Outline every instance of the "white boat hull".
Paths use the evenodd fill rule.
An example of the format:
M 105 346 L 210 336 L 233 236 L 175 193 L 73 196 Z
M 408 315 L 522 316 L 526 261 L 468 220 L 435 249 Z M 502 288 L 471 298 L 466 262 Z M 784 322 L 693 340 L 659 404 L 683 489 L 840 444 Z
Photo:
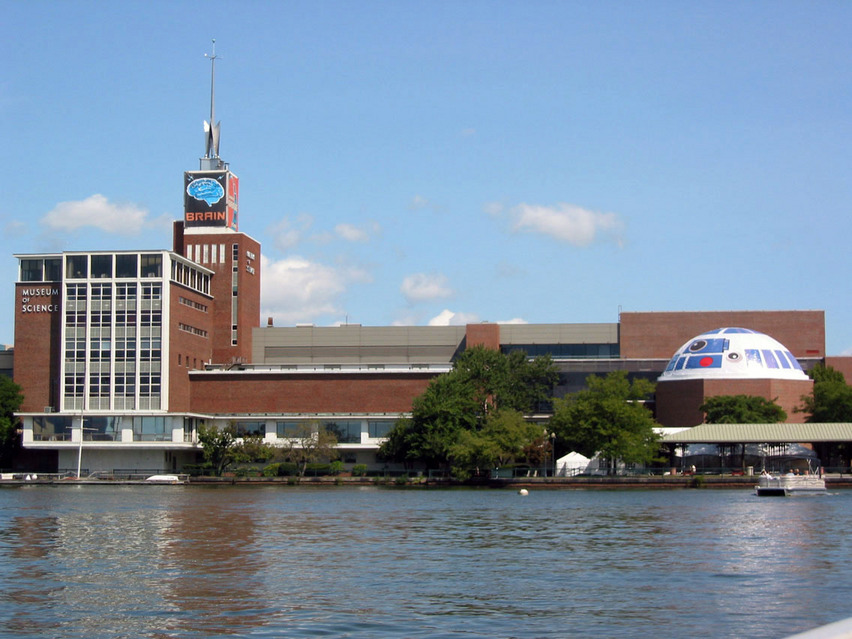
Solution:
M 763 476 L 759 478 L 757 487 L 755 485 L 755 494 L 758 496 L 788 496 L 798 494 L 804 494 L 823 493 L 826 489 L 824 480 L 815 475 L 786 475 L 788 476 L 775 477 Z

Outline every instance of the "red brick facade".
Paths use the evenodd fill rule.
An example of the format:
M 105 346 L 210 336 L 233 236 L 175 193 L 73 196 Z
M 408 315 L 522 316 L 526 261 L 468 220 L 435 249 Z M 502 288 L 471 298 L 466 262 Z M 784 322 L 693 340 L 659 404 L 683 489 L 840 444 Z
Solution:
M 688 340 L 709 330 L 724 327 L 740 327 L 752 329 L 771 336 L 785 346 L 798 358 L 821 358 L 825 356 L 825 311 L 721 311 L 717 312 L 623 312 L 620 317 L 620 356 L 625 359 L 668 359 Z
M 847 384 L 852 384 L 852 357 L 846 356 L 832 356 L 825 358 L 825 365 L 843 373 Z
M 483 346 L 490 349 L 496 350 L 500 350 L 500 328 L 498 324 L 481 323 L 483 324 L 468 324 L 466 327 L 466 347 L 469 348 L 475 346 Z
M 168 367 L 169 371 L 169 401 L 168 410 L 174 412 L 188 411 L 190 404 L 190 394 L 189 371 L 201 368 L 212 359 L 212 300 L 192 290 L 176 284 L 172 284 L 169 288 L 170 322 L 166 329 L 169 335 Z
M 192 387 L 191 408 L 192 412 L 220 414 L 293 413 L 382 413 L 410 412 L 414 398 L 424 392 L 435 373 L 401 374 L 379 372 L 366 374 L 252 373 L 205 373 L 190 375 Z
M 59 390 L 62 350 L 60 346 L 62 315 L 61 303 L 62 292 L 60 283 L 17 283 L 15 293 L 15 354 L 14 379 L 25 391 L 23 404 L 20 410 L 24 412 L 41 412 L 49 405 L 54 411 L 59 409 Z
M 695 426 L 704 422 L 704 415 L 699 409 L 706 399 L 713 396 L 742 394 L 762 397 L 774 401 L 786 411 L 788 423 L 805 423 L 807 415 L 795 411 L 802 404 L 801 397 L 811 393 L 813 384 L 811 380 L 753 379 L 690 379 L 659 382 L 656 388 L 656 419 L 662 426 L 673 427 Z
M 175 242 L 182 242 L 182 246 L 175 246 L 175 251 L 216 272 L 211 281 L 213 331 L 212 336 L 212 363 L 225 364 L 250 361 L 252 349 L 252 329 L 260 326 L 260 243 L 242 233 L 187 234 L 175 231 Z M 236 344 L 232 343 L 233 308 L 235 303 L 237 311 L 236 324 Z M 235 274 L 238 295 L 235 300 L 233 283 Z

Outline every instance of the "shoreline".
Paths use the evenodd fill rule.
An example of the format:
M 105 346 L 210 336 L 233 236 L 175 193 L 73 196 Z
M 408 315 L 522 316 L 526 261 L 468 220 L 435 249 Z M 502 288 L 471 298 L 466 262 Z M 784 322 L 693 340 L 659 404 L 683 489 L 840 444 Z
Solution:
M 338 486 L 370 486 L 400 488 L 441 488 L 542 489 L 553 490 L 564 489 L 587 490 L 632 489 L 678 490 L 687 489 L 753 489 L 758 481 L 756 476 L 679 476 L 608 477 L 600 476 L 562 478 L 502 478 L 468 482 L 460 482 L 444 479 L 414 477 L 401 482 L 399 478 L 367 477 L 301 477 L 296 481 L 291 477 L 249 477 L 245 478 L 229 477 L 195 477 L 173 482 L 157 482 L 135 479 L 59 479 L 49 478 L 0 480 L 0 488 L 38 485 L 67 486 L 101 485 L 106 486 L 128 485 L 165 486 L 277 486 L 286 487 L 315 486 L 319 487 Z M 852 475 L 825 475 L 826 490 L 852 488 Z

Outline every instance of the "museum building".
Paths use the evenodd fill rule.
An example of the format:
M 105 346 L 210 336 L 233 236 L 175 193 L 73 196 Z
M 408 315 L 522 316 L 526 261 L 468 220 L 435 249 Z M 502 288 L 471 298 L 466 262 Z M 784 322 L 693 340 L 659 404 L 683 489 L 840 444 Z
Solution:
M 14 378 L 26 398 L 19 414 L 28 463 L 41 472 L 176 472 L 201 460 L 198 427 L 235 425 L 238 434 L 257 434 L 273 445 L 294 435 L 306 421 L 334 429 L 344 464 L 385 465 L 375 457 L 380 444 L 398 419 L 411 413 L 412 402 L 436 376 L 448 372 L 461 351 L 477 344 L 507 352 L 522 350 L 530 356 L 550 354 L 560 373 L 555 397 L 582 389 L 588 376 L 619 370 L 660 383 L 652 407 L 663 426 L 688 427 L 703 421 L 698 408 L 707 396 L 743 391 L 777 400 L 793 422 L 805 417 L 793 410 L 812 386 L 804 371 L 822 361 L 850 375 L 852 358 L 826 358 L 824 311 L 621 312 L 617 322 L 584 324 L 470 324 L 466 326 L 371 327 L 358 325 L 276 327 L 260 318 L 261 244 L 239 230 L 239 180 L 220 158 L 211 98 L 211 122 L 206 124 L 206 152 L 198 170 L 184 173 L 184 218 L 174 223 L 172 250 L 81 251 L 16 255 Z M 750 374 L 747 380 L 705 379 L 682 373 L 672 356 L 693 344 L 695 337 L 725 327 L 771 336 L 790 376 Z M 712 368 L 730 344 L 723 339 L 718 354 L 704 353 L 694 366 Z M 683 354 L 683 371 L 692 371 L 688 354 Z M 530 419 L 547 420 L 547 406 Z M 754 356 L 741 365 L 754 365 Z

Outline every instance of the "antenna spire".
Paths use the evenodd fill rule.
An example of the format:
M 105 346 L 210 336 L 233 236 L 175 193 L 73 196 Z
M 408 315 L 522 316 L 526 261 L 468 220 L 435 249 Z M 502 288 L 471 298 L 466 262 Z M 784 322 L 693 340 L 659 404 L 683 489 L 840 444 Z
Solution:
M 201 161 L 201 169 L 216 170 L 224 166 L 219 157 L 220 123 L 215 121 L 215 62 L 218 57 L 215 51 L 215 38 L 212 41 L 212 54 L 204 53 L 205 57 L 209 58 L 211 62 L 211 75 L 210 120 L 204 122 L 205 138 L 205 154 Z

